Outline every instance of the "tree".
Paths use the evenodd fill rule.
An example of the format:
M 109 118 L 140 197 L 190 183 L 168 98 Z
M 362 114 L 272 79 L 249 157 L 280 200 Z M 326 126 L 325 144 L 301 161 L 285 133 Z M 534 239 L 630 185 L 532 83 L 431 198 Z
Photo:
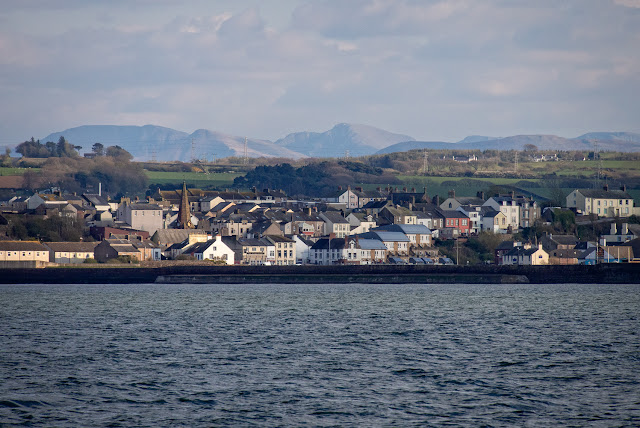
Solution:
M 538 147 L 536 145 L 528 143 L 530 144 L 524 144 L 524 151 L 529 152 L 536 152 L 538 151 Z
M 134 158 L 133 157 L 130 153 L 121 147 L 117 145 L 113 146 L 111 146 L 107 148 L 105 154 L 110 157 L 116 158 L 122 161 L 130 161 Z
M 96 142 L 98 143 L 93 144 L 92 148 L 92 152 L 97 156 L 103 156 L 104 154 L 104 146 L 102 143 Z

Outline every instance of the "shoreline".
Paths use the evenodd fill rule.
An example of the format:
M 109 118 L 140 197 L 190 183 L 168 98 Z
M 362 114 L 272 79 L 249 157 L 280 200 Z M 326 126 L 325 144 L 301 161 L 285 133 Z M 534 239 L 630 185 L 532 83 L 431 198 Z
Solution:
M 298 266 L 206 266 L 199 265 L 152 267 L 82 267 L 8 268 L 0 269 L 0 284 L 29 284 L 33 283 L 56 284 L 192 283 L 196 284 L 215 283 L 229 284 L 258 283 L 333 283 L 396 284 L 419 283 L 456 284 L 493 284 L 520 283 L 543 284 L 561 283 L 640 284 L 640 264 L 626 263 L 622 264 L 603 264 L 588 266 L 579 265 L 521 266 L 429 266 L 407 265 L 321 266 L 312 265 Z

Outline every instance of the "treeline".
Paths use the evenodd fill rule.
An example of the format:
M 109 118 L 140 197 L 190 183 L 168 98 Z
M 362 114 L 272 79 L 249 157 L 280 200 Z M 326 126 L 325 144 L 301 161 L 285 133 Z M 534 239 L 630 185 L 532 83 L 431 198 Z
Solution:
M 52 216 L 47 218 L 43 218 L 39 216 L 7 216 L 8 224 L 5 228 L 9 239 L 20 240 L 40 240 L 46 242 L 58 242 L 62 241 L 75 242 L 82 240 L 91 239 L 85 230 L 83 223 L 79 220 L 66 217 Z
M 291 196 L 328 196 L 336 192 L 339 185 L 344 187 L 358 183 L 379 183 L 383 182 L 391 184 L 399 183 L 395 177 L 382 169 L 359 162 L 341 161 L 324 161 L 306 165 L 296 168 L 287 163 L 271 166 L 259 166 L 242 177 L 237 177 L 234 181 L 234 187 L 245 188 L 255 187 L 259 189 L 281 189 Z
M 50 141 L 43 144 L 38 140 L 36 140 L 32 137 L 31 139 L 19 144 L 15 149 L 15 151 L 24 157 L 37 158 L 62 157 L 74 157 L 78 156 L 78 151 L 83 147 L 79 146 L 75 146 L 69 143 L 62 135 L 56 143 Z
M 141 165 L 132 161 L 133 157 L 130 153 L 118 146 L 105 147 L 102 143 L 95 143 L 92 147 L 93 156 L 89 158 L 79 156 L 77 150 L 82 147 L 72 145 L 61 136 L 57 144 L 50 142 L 43 144 L 33 138 L 20 144 L 15 150 L 24 156 L 18 164 L 29 165 L 29 158 L 46 158 L 45 162 L 38 162 L 39 171 L 29 171 L 24 174 L 24 184 L 27 189 L 35 191 L 44 188 L 56 187 L 68 192 L 85 192 L 93 189 L 97 191 L 100 183 L 105 192 L 113 196 L 131 195 L 143 193 L 147 186 L 147 178 Z

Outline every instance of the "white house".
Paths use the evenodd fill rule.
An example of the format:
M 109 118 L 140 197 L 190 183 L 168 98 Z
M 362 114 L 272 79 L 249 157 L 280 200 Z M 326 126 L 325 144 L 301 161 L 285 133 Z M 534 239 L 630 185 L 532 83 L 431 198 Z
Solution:
M 192 255 L 198 260 L 220 260 L 229 265 L 233 265 L 235 261 L 235 252 L 222 241 L 222 237 L 220 235 L 216 235 L 214 239 L 203 242 L 197 243 L 188 248 L 184 252 L 184 254 Z
M 494 196 L 489 198 L 482 206 L 494 208 L 494 210 L 502 212 L 506 218 L 506 225 L 511 227 L 512 229 L 517 230 L 520 226 L 520 217 L 521 219 L 520 207 L 512 195 L 507 196 Z

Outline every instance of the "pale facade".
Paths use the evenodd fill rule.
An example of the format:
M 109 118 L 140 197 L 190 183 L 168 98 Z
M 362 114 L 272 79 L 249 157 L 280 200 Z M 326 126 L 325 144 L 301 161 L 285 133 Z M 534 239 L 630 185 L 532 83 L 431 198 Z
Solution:
M 600 217 L 628 217 L 634 214 L 634 201 L 624 188 L 620 190 L 610 190 L 605 186 L 603 190 L 597 189 L 577 189 L 571 192 L 566 198 L 566 204 L 567 208 L 573 208 L 580 214 L 587 215 L 594 214 Z

